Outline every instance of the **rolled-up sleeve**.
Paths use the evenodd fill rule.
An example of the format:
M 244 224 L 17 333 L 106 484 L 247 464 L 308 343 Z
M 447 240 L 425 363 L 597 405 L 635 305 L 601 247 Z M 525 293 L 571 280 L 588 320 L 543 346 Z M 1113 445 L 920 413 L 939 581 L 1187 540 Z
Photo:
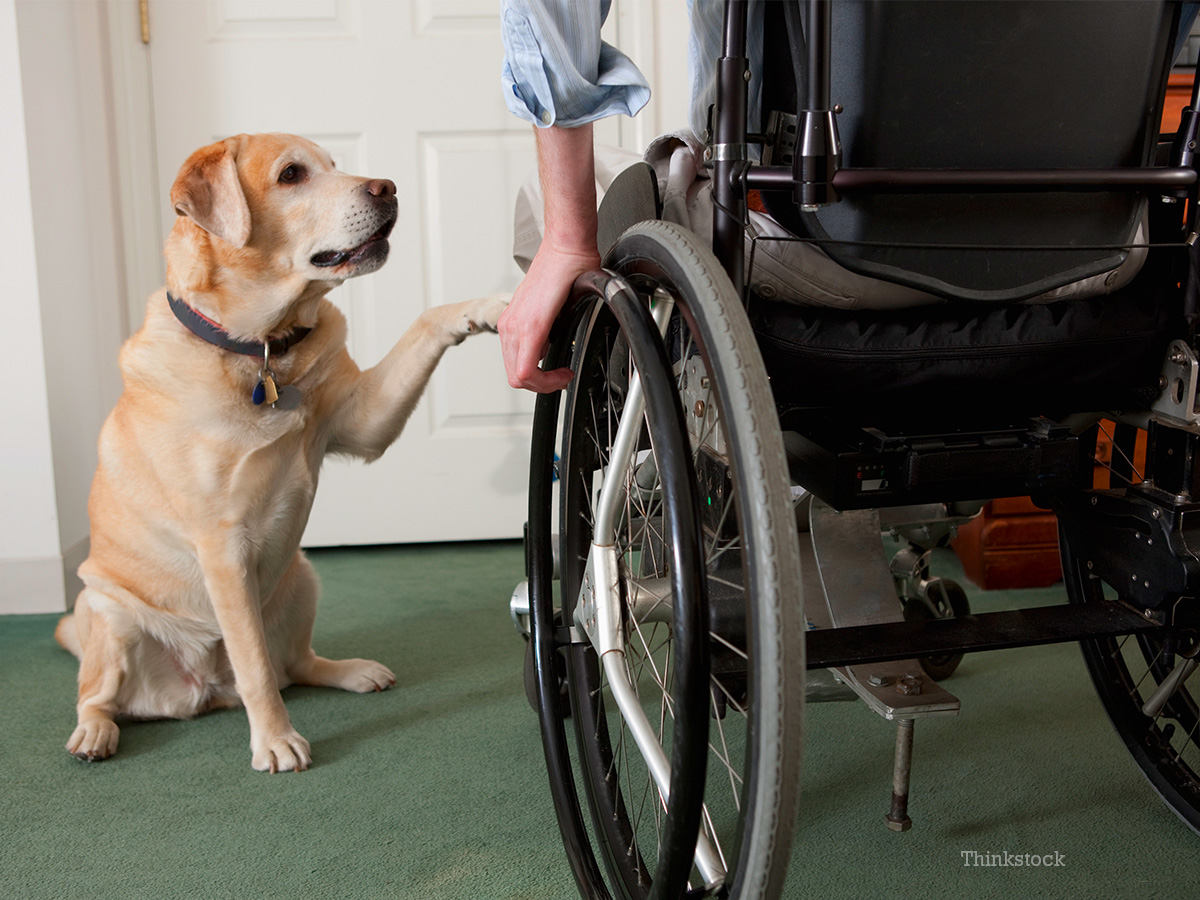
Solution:
M 502 30 L 505 54 L 501 78 L 507 106 L 515 115 L 540 127 L 554 126 L 573 127 L 615 114 L 635 115 L 650 99 L 650 85 L 629 57 L 601 40 L 600 31 L 612 0 L 502 0 Z

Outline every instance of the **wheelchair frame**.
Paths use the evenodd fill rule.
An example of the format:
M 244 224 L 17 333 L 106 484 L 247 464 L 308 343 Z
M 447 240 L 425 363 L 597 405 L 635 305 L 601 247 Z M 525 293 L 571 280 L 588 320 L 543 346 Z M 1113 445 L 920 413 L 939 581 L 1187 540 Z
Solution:
M 830 574 L 822 588 L 828 602 L 809 612 L 818 627 L 806 633 L 805 669 L 839 669 L 841 680 L 898 727 L 893 803 L 887 818 L 892 830 L 905 830 L 914 716 L 957 712 L 957 700 L 934 685 L 915 683 L 912 697 L 896 697 L 910 667 L 887 669 L 883 664 L 923 657 L 1081 640 L 1106 707 L 1113 714 L 1098 673 L 1100 641 L 1127 635 L 1170 647 L 1169 663 L 1148 662 L 1161 686 L 1145 704 L 1161 710 L 1196 667 L 1197 623 L 1173 621 L 1178 609 L 1200 593 L 1200 563 L 1189 546 L 1199 546 L 1200 490 L 1200 417 L 1194 404 L 1199 366 L 1194 348 L 1184 340 L 1173 345 L 1163 373 L 1168 389 L 1151 415 L 1121 421 L 1117 444 L 1132 457 L 1133 422 L 1149 428 L 1150 444 L 1146 476 L 1139 485 L 1129 464 L 1114 472 L 1116 491 L 1093 491 L 1088 477 L 1089 441 L 1042 419 L 1035 453 L 1026 442 L 997 456 L 996 450 L 884 442 L 866 457 L 809 434 L 788 455 L 794 477 L 834 504 L 813 503 L 814 551 L 823 573 L 844 571 L 847 549 L 879 558 L 880 514 L 842 484 L 864 465 L 902 465 L 918 473 L 921 461 L 957 453 L 957 472 L 1002 457 L 1008 478 L 949 479 L 912 476 L 888 501 L 901 532 L 913 517 L 949 528 L 959 521 L 947 501 L 1032 493 L 1051 498 L 1063 524 L 1063 562 L 1070 605 L 915 621 L 898 616 L 893 581 Z M 615 533 L 623 484 L 610 476 L 600 487 L 590 551 L 572 616 L 557 619 L 551 584 L 557 569 L 549 539 L 560 397 L 545 394 L 538 399 L 531 452 L 530 513 L 526 543 L 531 635 L 539 715 L 555 808 L 570 863 L 584 897 L 609 897 L 581 811 L 565 732 L 559 654 L 575 645 L 595 647 L 612 693 L 645 760 L 666 812 L 650 896 L 682 896 L 694 862 L 705 885 L 687 896 L 771 897 L 782 876 L 721 887 L 726 865 L 705 839 L 700 802 L 672 803 L 670 798 L 704 794 L 704 762 L 675 742 L 669 759 L 620 666 L 622 631 L 638 608 L 640 587 L 625 588 Z M 797 204 L 808 210 L 855 192 L 952 191 L 1131 190 L 1187 199 L 1186 243 L 1196 242 L 1200 197 L 1194 151 L 1200 127 L 1200 69 L 1167 166 L 1141 169 L 965 170 L 843 168 L 835 114 L 829 103 L 831 0 L 807 0 L 808 77 L 797 115 L 801 134 L 792 167 L 754 165 L 749 160 L 746 126 L 746 0 L 727 0 L 711 151 L 714 198 L 713 252 L 744 304 L 744 223 L 748 191 L 790 189 Z M 638 374 L 630 374 L 605 471 L 635 471 L 646 444 L 642 410 L 651 407 L 685 434 L 672 366 L 664 348 L 676 297 L 666 290 L 640 287 L 632 275 L 600 270 L 581 277 L 553 338 L 546 368 L 566 365 L 601 308 L 614 318 Z M 674 683 L 679 697 L 707 693 L 708 642 L 682 636 L 720 632 L 721 603 L 706 595 L 703 560 L 692 554 L 701 513 L 694 508 L 697 455 L 664 427 L 650 437 L 663 492 L 671 494 L 673 535 L 662 543 L 679 554 L 667 571 L 671 584 L 645 603 L 650 609 L 670 594 L 669 621 L 684 660 L 675 669 L 705 674 Z M 1133 570 L 1132 535 L 1144 567 L 1149 547 L 1156 580 L 1132 578 L 1131 596 L 1105 600 L 1097 576 L 1116 584 Z M 649 873 L 638 858 L 634 874 L 639 881 Z M 870 682 L 856 666 L 872 666 Z M 675 699 L 681 718 L 689 703 Z M 1200 793 L 1183 801 L 1200 806 Z M 641 895 L 620 886 L 619 896 Z

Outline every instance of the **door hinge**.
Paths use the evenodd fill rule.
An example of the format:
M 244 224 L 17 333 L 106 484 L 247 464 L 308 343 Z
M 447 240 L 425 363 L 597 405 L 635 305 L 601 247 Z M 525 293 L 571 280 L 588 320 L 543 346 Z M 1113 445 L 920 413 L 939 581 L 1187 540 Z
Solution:
M 141 40 L 143 44 L 150 44 L 149 0 L 139 0 L 138 4 L 140 24 Z

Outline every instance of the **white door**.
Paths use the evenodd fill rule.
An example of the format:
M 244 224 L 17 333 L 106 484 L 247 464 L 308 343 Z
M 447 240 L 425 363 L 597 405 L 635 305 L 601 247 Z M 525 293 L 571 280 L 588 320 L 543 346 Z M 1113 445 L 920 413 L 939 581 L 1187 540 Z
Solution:
M 328 148 L 343 171 L 391 179 L 397 184 L 401 211 L 388 264 L 378 273 L 349 281 L 330 296 L 348 317 L 350 352 L 362 368 L 376 363 L 423 308 L 515 288 L 521 273 L 510 258 L 515 191 L 534 168 L 532 130 L 507 112 L 498 86 L 502 54 L 497 0 L 159 0 L 150 6 L 150 55 L 163 233 L 169 228 L 168 190 L 181 163 L 196 148 L 235 133 L 279 131 L 303 134 Z M 399 442 L 373 465 L 330 459 L 325 468 L 304 543 L 326 545 L 518 537 L 526 515 L 528 440 L 534 397 L 506 386 L 497 338 L 482 335 L 448 352 Z M 630 39 L 652 57 L 659 18 L 653 3 L 625 1 Z M 657 122 L 644 115 L 626 140 L 636 145 L 649 137 Z M 621 138 L 615 123 L 602 132 L 612 142 Z M 647 73 L 655 72 L 653 61 L 635 57 Z

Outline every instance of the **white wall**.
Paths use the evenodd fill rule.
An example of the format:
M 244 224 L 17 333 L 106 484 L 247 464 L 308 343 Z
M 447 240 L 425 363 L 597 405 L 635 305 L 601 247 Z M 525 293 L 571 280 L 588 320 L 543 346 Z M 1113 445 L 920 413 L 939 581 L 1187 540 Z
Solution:
M 0 0 L 0 197 L 0 231 L 9 275 L 5 303 L 6 347 L 0 355 L 0 421 L 5 422 L 0 448 L 0 613 L 61 611 L 69 606 L 78 587 L 73 571 L 87 554 L 87 493 L 96 463 L 96 436 L 120 389 L 115 357 L 127 326 L 120 266 L 122 251 L 112 152 L 113 136 L 103 4 L 55 0 Z

